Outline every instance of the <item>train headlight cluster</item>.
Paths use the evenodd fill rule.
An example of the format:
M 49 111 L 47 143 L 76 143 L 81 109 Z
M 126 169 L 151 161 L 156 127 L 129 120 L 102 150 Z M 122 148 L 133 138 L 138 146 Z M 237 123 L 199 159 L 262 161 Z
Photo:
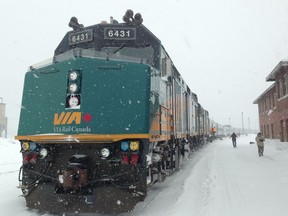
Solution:
M 48 149 L 43 147 L 42 148 L 40 144 L 30 141 L 23 141 L 21 145 L 21 151 L 23 154 L 23 164 L 26 165 L 30 163 L 32 164 L 36 164 L 39 158 L 42 159 L 46 158 L 48 154 Z
M 140 161 L 140 151 L 139 153 L 140 147 L 140 141 L 136 140 L 131 140 L 133 141 L 122 141 L 120 145 L 120 148 L 123 153 L 122 163 L 123 165 L 127 165 L 129 164 L 133 166 L 136 166 Z
M 67 90 L 66 103 L 66 108 L 77 109 L 81 108 L 80 107 L 81 101 L 81 86 L 82 76 L 80 72 L 81 71 L 74 70 L 72 70 L 68 72 Z
M 24 141 L 21 146 L 21 150 L 24 151 L 37 151 L 37 149 L 39 149 L 38 145 L 36 143 L 27 141 Z

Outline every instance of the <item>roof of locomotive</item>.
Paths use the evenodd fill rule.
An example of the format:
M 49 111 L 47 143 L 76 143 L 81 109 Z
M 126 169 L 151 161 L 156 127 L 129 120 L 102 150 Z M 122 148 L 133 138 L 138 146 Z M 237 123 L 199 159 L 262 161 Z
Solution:
M 60 54 L 76 48 L 88 49 L 98 51 L 100 51 L 102 47 L 120 47 L 124 46 L 131 47 L 143 47 L 151 46 L 155 49 L 161 45 L 161 41 L 149 30 L 142 24 L 143 18 L 140 22 L 136 20 L 136 13 L 135 18 L 131 17 L 131 13 L 128 21 L 126 15 L 127 11 L 123 19 L 124 21 L 126 17 L 126 22 L 122 23 L 118 23 L 117 21 L 112 18 L 110 21 L 110 23 L 104 22 L 91 26 L 85 27 L 81 24 L 79 24 L 77 18 L 72 17 L 68 25 L 74 29 L 66 33 L 66 34 L 56 49 L 55 48 L 54 57 Z
M 128 56 L 123 56 L 119 57 L 113 53 L 109 53 L 109 56 L 100 50 L 104 47 L 114 47 L 120 49 L 124 47 L 134 47 L 138 48 L 152 47 L 155 52 L 155 56 L 159 55 L 161 42 L 153 33 L 142 24 L 143 19 L 140 14 L 136 14 L 133 18 L 133 12 L 129 9 L 123 17 L 124 23 L 119 23 L 111 17 L 110 20 L 110 24 L 104 21 L 98 24 L 86 27 L 78 23 L 77 17 L 72 17 L 69 23 L 69 26 L 74 29 L 66 33 L 66 34 L 54 52 L 54 57 L 30 66 L 28 70 L 33 70 L 61 61 L 76 57 L 91 57 L 116 60 L 124 58 L 127 61 L 143 63 L 147 63 L 146 59 Z

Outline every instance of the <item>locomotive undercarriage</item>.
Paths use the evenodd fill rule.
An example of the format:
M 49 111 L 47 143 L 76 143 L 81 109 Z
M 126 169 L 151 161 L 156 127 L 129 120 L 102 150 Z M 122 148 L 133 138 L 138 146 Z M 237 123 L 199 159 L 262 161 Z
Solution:
M 19 176 L 20 186 L 26 199 L 27 207 L 38 209 L 43 211 L 64 212 L 90 212 L 115 213 L 131 211 L 137 203 L 145 198 L 147 192 L 146 179 L 146 161 L 140 157 L 137 161 L 133 161 L 132 157 L 138 153 L 129 153 L 130 161 L 124 161 L 125 155 L 121 151 L 114 150 L 114 155 L 109 158 L 101 158 L 99 150 L 106 145 L 94 147 L 96 145 L 86 144 L 78 144 L 70 145 L 56 144 L 54 145 L 45 145 L 49 153 L 45 159 L 38 158 L 37 161 L 30 160 L 27 164 L 25 161 L 25 155 L 34 153 L 29 153 L 25 152 L 23 157 L 24 159 Z M 32 154 L 29 158 L 33 158 Z
M 117 213 L 132 211 L 137 203 L 144 200 L 150 187 L 157 182 L 161 182 L 165 180 L 166 176 L 171 175 L 174 171 L 178 170 L 181 162 L 185 155 L 190 152 L 186 148 L 192 145 L 185 139 L 178 139 L 180 140 L 150 143 L 149 150 L 141 148 L 135 152 L 121 152 L 116 143 L 113 149 L 113 156 L 106 158 L 101 158 L 100 150 L 107 146 L 106 144 L 90 144 L 53 144 L 41 146 L 48 149 L 48 154 L 44 159 L 39 157 L 36 161 L 32 161 L 34 152 L 23 152 L 24 161 L 19 174 L 20 185 L 28 207 L 44 211 L 63 212 L 84 212 Z M 29 162 L 25 162 L 26 155 L 31 153 Z M 133 157 L 138 154 L 137 159 Z

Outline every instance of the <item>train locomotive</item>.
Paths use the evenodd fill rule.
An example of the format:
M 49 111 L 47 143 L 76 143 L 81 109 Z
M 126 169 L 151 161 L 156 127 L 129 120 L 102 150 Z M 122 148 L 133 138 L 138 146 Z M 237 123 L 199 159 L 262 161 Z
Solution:
M 19 174 L 20 187 L 25 198 L 27 207 L 43 211 L 81 213 L 85 212 L 118 213 L 131 211 L 137 203 L 144 200 L 150 187 L 157 182 L 161 182 L 179 168 L 183 156 L 200 143 L 209 132 L 210 123 L 209 114 L 199 103 L 196 94 L 192 92 L 185 82 L 158 38 L 142 24 L 142 16 L 138 13 L 134 15 L 133 10 L 126 10 L 122 24 L 112 18 L 109 23 L 105 22 L 86 27 L 78 23 L 77 18 L 72 17 L 68 25 L 74 29 L 66 34 L 56 49 L 52 59 L 30 67 L 25 76 L 18 132 L 16 139 L 20 141 L 23 161 Z

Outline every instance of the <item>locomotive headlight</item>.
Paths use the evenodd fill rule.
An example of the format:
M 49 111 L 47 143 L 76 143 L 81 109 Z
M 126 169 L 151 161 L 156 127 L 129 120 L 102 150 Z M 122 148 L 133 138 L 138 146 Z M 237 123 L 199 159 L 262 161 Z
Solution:
M 23 142 L 22 145 L 22 149 L 25 151 L 29 150 L 30 147 L 29 142 Z
M 46 148 L 42 148 L 39 153 L 41 159 L 44 159 L 48 154 L 48 150 Z
M 78 85 L 75 83 L 71 83 L 69 86 L 69 92 L 73 93 L 77 92 L 78 88 Z
M 73 71 L 69 73 L 69 79 L 73 81 L 75 81 L 78 77 L 78 73 L 75 71 Z
M 76 97 L 71 97 L 69 100 L 69 105 L 70 107 L 74 107 L 78 105 L 79 103 L 79 99 Z
M 101 149 L 101 150 L 100 154 L 102 158 L 108 158 L 110 154 L 110 152 L 109 148 L 105 148 Z
M 139 150 L 139 141 L 131 141 L 130 144 L 130 149 L 133 151 Z

